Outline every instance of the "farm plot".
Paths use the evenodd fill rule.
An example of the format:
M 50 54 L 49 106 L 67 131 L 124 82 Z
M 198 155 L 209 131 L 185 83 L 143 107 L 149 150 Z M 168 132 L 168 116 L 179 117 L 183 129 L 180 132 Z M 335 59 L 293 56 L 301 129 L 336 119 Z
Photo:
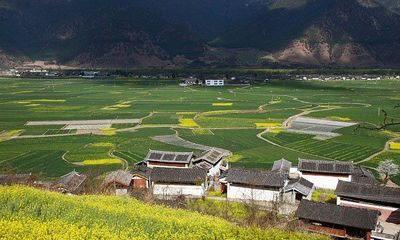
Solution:
M 356 125 L 356 123 L 339 121 L 328 120 L 324 119 L 320 119 L 305 117 L 297 117 L 289 123 L 289 127 L 286 131 L 305 134 L 316 135 L 316 139 L 327 139 L 335 137 L 340 136 L 340 134 L 335 132 L 337 130 L 342 128 L 349 127 Z
M 296 163 L 299 158 L 312 158 L 312 155 L 277 147 L 267 143 L 256 137 L 260 130 L 252 129 L 213 130 L 214 135 L 197 135 L 188 129 L 179 129 L 179 136 L 184 139 L 193 142 L 225 149 L 232 152 L 233 156 L 229 159 L 233 167 L 260 168 L 270 168 L 275 160 L 285 158 Z
M 312 154 L 318 156 L 325 158 L 344 161 L 357 161 L 362 160 L 375 153 L 381 150 L 379 147 L 366 146 L 353 144 L 349 143 L 337 142 L 333 140 L 317 140 L 308 135 L 302 134 L 288 133 L 283 132 L 281 133 L 267 133 L 264 137 L 269 140 L 283 146 L 299 151 Z
M 89 134 L 108 135 L 106 131 L 112 129 L 112 125 L 125 124 L 136 124 L 141 121 L 138 119 L 106 119 L 102 120 L 85 120 L 61 121 L 63 120 L 55 121 L 30 121 L 26 123 L 26 126 L 38 126 L 42 127 L 45 126 L 64 125 L 61 129 L 56 130 L 52 129 L 49 129 L 42 134 L 46 135 L 69 134 L 73 133 L 80 134 Z

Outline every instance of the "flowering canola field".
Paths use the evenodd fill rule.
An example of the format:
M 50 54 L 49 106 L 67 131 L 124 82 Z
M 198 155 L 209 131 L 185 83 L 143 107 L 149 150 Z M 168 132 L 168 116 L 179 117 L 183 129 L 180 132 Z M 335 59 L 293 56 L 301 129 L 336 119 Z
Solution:
M 68 196 L 20 186 L 0 187 L 0 239 L 243 239 L 296 240 L 305 239 L 314 240 L 327 239 L 323 237 L 296 232 L 287 232 L 275 229 L 264 230 L 252 228 L 241 228 L 221 219 L 183 210 L 177 210 L 145 203 L 132 199 L 119 197 L 101 196 Z

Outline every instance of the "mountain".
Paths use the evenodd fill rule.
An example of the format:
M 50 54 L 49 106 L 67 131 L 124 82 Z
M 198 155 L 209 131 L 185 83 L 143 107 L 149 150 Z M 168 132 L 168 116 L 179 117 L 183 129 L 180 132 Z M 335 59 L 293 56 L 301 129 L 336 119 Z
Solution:
M 313 66 L 353 66 L 357 67 L 380 66 L 400 66 L 400 23 L 399 4 L 397 0 L 184 0 L 120 0 L 116 1 L 104 0 L 0 0 L 0 65 L 17 65 L 30 60 L 42 60 L 55 61 L 61 64 L 78 67 L 102 67 L 107 68 L 185 66 L 226 66 L 279 64 Z

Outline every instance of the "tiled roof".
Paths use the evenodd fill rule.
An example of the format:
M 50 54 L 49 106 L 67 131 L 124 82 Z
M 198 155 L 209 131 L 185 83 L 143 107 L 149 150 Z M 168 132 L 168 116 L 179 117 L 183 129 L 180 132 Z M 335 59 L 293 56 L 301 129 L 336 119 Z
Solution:
M 202 161 L 195 164 L 195 166 L 196 166 L 203 169 L 208 170 L 209 170 L 214 166 L 209 163 L 205 161 Z
M 296 212 L 296 215 L 299 219 L 315 221 L 315 222 L 332 224 L 349 227 L 357 228 L 367 230 L 374 230 L 378 221 L 379 211 L 374 210 L 370 210 L 358 208 L 340 206 L 333 204 L 329 204 L 309 201 L 307 200 L 302 200 Z
M 87 176 L 83 174 L 81 174 L 75 171 L 73 171 L 61 177 L 60 177 L 59 181 L 56 184 L 57 187 L 60 187 L 71 193 L 72 193 L 78 190 L 79 188 L 87 178 Z
M 292 163 L 291 162 L 286 160 L 287 159 L 280 159 L 282 160 L 278 160 L 273 163 L 273 167 L 272 167 L 271 171 L 277 171 L 283 173 L 289 173 L 290 169 L 292 165 Z
M 312 190 L 314 186 L 315 185 L 311 182 L 303 178 L 299 178 L 299 179 L 290 180 L 284 189 L 285 192 L 293 190 L 299 192 L 305 196 L 308 196 Z
M 357 183 L 372 184 L 376 184 L 378 183 L 375 178 L 373 174 L 369 171 L 363 167 L 359 166 L 355 166 L 354 169 L 351 179 L 351 181 Z
M 368 184 L 362 184 L 358 183 L 350 182 L 339 181 L 335 192 L 338 196 L 343 197 L 347 197 L 354 198 L 367 201 L 373 201 L 391 204 L 400 204 L 400 188 L 387 187 L 383 186 Z
M 144 165 L 136 165 L 136 168 L 130 171 L 130 172 L 134 177 L 134 175 L 138 175 L 146 178 L 149 179 L 151 174 L 152 168 L 150 168 Z
M 345 174 L 352 174 L 353 172 L 353 163 L 351 162 L 330 161 L 318 160 L 313 160 L 299 159 L 298 170 L 302 172 L 307 172 L 324 173 Z
M 243 184 L 243 185 L 263 187 L 283 187 L 285 179 L 286 179 L 284 174 L 277 172 L 266 171 L 260 170 L 256 170 L 234 169 L 229 169 L 227 174 L 226 181 L 230 183 Z
M 195 184 L 200 183 L 205 181 L 207 176 L 207 171 L 201 168 L 153 168 L 152 172 L 151 173 L 151 181 L 155 182 L 156 183 L 170 183 Z
M 200 156 L 194 160 L 195 162 L 202 161 L 202 160 L 207 162 L 213 165 L 214 165 L 220 161 L 225 155 L 223 152 L 219 151 L 216 149 L 212 149 L 210 150 L 205 152 Z
M 190 162 L 193 157 L 193 152 L 174 152 L 164 151 L 150 150 L 147 155 L 145 159 L 145 161 L 149 161 L 166 162 L 185 163 L 190 163 Z
M 106 186 L 112 183 L 117 183 L 125 186 L 129 186 L 132 180 L 133 176 L 130 172 L 122 170 L 118 170 L 108 174 L 103 182 L 102 186 Z

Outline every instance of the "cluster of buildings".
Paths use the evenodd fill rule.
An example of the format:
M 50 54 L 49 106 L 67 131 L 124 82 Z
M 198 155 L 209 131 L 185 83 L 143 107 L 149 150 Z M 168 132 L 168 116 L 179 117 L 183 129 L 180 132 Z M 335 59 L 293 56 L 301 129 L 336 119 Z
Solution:
M 340 75 L 322 75 L 316 74 L 318 75 L 296 75 L 295 78 L 297 80 L 304 80 L 329 81 L 342 81 L 359 80 L 376 81 L 385 79 L 389 79 L 393 80 L 396 79 L 400 79 L 400 75 L 371 75 L 367 74 L 359 75 L 350 74 Z
M 400 236 L 400 188 L 389 187 L 380 185 L 375 179 L 371 172 L 350 162 L 299 159 L 297 167 L 285 159 L 275 161 L 271 169 L 267 170 L 245 169 L 230 168 L 225 158 L 229 155 L 220 149 L 214 148 L 197 155 L 192 152 L 175 152 L 150 150 L 145 158 L 134 166 L 132 170 L 120 170 L 109 173 L 102 181 L 100 189 L 104 192 L 120 195 L 125 195 L 138 190 L 152 193 L 155 198 L 172 199 L 180 197 L 191 198 L 205 198 L 208 191 L 220 191 L 226 195 L 226 199 L 230 201 L 249 202 L 261 204 L 271 202 L 279 204 L 290 204 L 295 207 L 295 215 L 301 227 L 308 231 L 324 234 L 340 239 L 361 239 L 398 240 Z M 57 191 L 75 194 L 81 192 L 87 177 L 74 171 L 63 176 L 50 186 Z M 334 192 L 337 197 L 335 202 L 326 203 L 312 201 L 312 193 L 318 189 L 325 189 Z M 8 180 L 13 182 L 33 181 L 32 175 L 12 175 L 16 178 Z M 5 176 L 0 175 L 0 183 L 6 183 Z

